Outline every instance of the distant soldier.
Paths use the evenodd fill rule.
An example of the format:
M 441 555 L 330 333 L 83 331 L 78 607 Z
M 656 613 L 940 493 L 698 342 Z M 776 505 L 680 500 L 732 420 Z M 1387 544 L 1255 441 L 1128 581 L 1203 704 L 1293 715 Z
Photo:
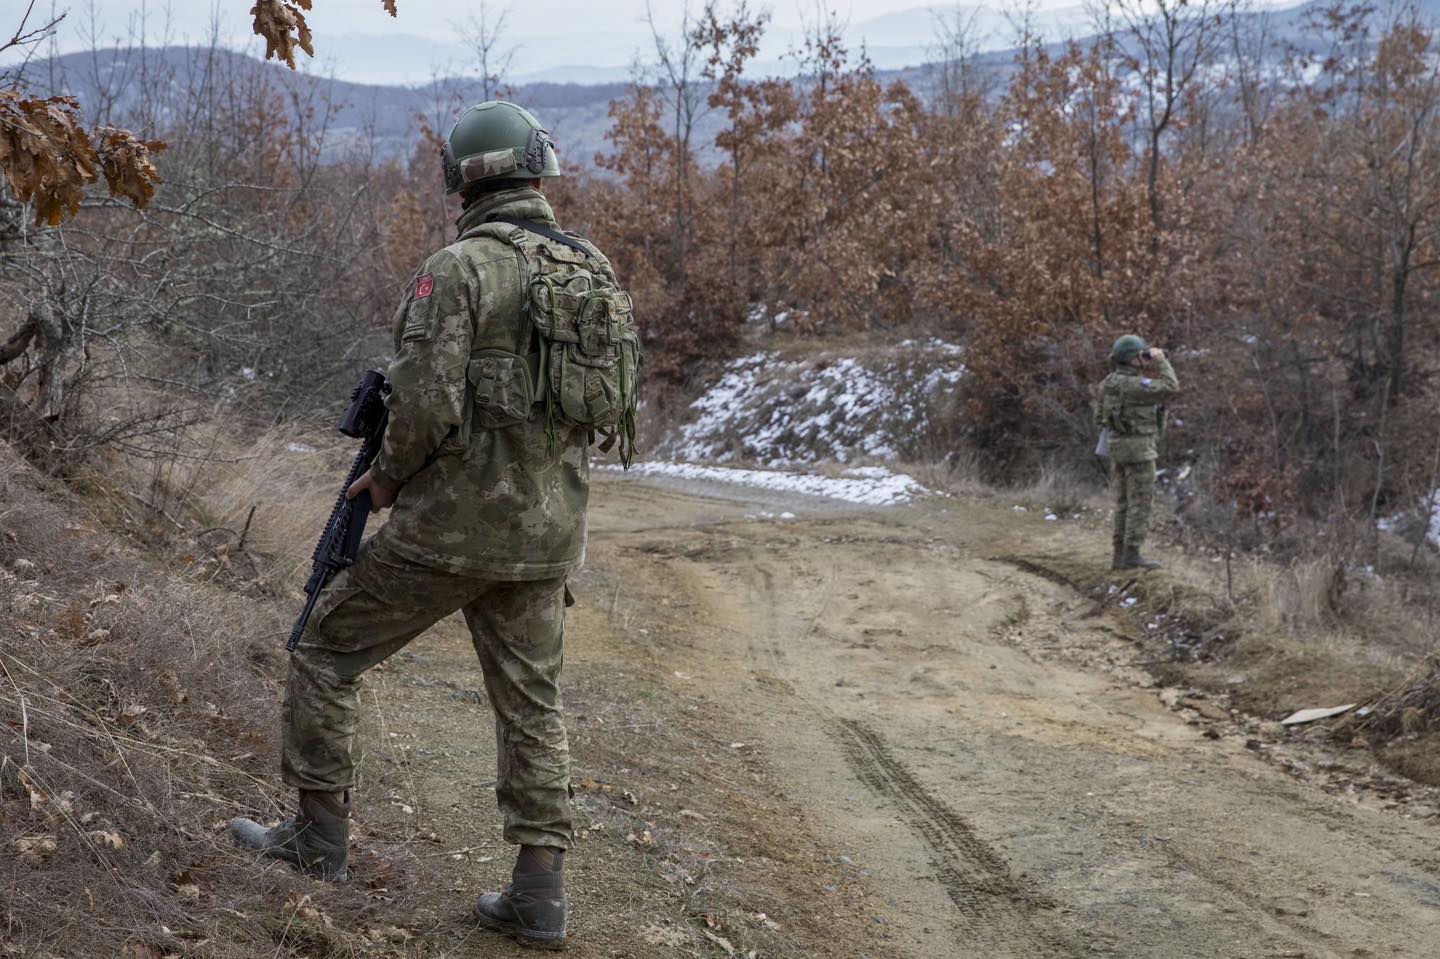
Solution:
M 473 911 L 480 923 L 534 946 L 560 947 L 566 936 L 565 854 L 572 841 L 569 755 L 559 690 L 568 577 L 583 561 L 589 484 L 588 446 L 602 433 L 628 464 L 633 445 L 638 345 L 631 324 L 632 307 L 605 257 L 589 242 L 559 229 L 540 180 L 561 175 L 552 140 L 532 114 L 511 103 L 491 101 L 468 110 L 453 126 L 442 154 L 446 188 L 464 201 L 456 242 L 431 256 L 415 275 L 395 315 L 388 431 L 375 465 L 348 490 L 351 499 L 368 488 L 377 510 L 395 507 L 391 518 L 325 591 L 290 664 L 284 719 L 282 778 L 299 791 L 299 812 L 270 830 L 246 818 L 231 823 L 235 841 L 325 880 L 346 878 L 360 677 L 451 612 L 464 612 L 496 719 L 498 770 L 495 795 L 504 818 L 504 839 L 520 847 L 508 889 L 480 897 Z
M 1134 568 L 1155 569 L 1161 565 L 1141 555 L 1150 517 L 1156 473 L 1157 446 L 1164 428 L 1165 403 L 1179 392 L 1178 379 L 1163 350 L 1149 347 L 1141 337 L 1127 334 L 1114 342 L 1111 355 L 1113 370 L 1099 385 L 1095 409 L 1096 424 L 1102 429 L 1101 446 L 1108 454 L 1115 497 L 1112 568 L 1117 570 Z

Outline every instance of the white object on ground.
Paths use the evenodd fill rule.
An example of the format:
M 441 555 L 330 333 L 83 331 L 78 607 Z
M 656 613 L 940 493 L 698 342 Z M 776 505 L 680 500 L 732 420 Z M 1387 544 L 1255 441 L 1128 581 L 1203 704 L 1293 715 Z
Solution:
M 910 476 L 876 468 L 865 468 L 865 475 L 836 478 L 807 473 L 701 466 L 689 463 L 645 462 L 633 465 L 629 473 L 640 475 L 715 482 L 834 499 L 861 505 L 885 506 L 905 503 L 930 492 Z M 603 466 L 598 468 L 610 472 L 621 472 L 618 466 Z
M 1351 704 L 1335 707 L 1302 709 L 1292 714 L 1281 721 L 1282 725 L 1287 726 L 1298 725 L 1335 717 L 1356 708 L 1356 704 Z

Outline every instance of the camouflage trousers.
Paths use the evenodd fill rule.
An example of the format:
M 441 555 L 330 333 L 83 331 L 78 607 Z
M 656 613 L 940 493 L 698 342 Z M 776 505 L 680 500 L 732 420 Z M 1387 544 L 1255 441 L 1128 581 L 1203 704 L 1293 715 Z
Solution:
M 388 547 L 384 529 L 364 544 L 355 565 L 339 574 L 322 595 L 305 635 L 291 659 L 283 721 L 282 777 L 288 785 L 306 790 L 339 791 L 354 785 L 355 763 L 353 756 L 362 674 L 404 647 L 424 630 L 455 611 L 464 611 L 496 720 L 498 774 L 495 792 L 505 822 L 504 837 L 510 843 L 568 848 L 572 837 L 569 755 L 558 684 L 563 658 L 565 578 L 512 582 L 484 580 L 437 570 L 405 559 Z
M 1113 545 L 1117 552 L 1139 551 L 1145 540 L 1153 501 L 1156 472 L 1154 459 L 1137 462 L 1112 463 L 1111 477 L 1115 498 Z

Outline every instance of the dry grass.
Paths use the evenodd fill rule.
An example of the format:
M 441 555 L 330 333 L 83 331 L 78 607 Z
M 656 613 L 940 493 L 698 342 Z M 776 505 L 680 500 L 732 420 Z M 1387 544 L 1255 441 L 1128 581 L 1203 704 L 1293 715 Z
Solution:
M 1011 498 L 1018 504 L 1031 509 L 1047 509 L 1061 516 L 1100 511 L 1109 508 L 1110 500 L 1102 476 L 1098 471 L 1092 476 L 1076 471 L 1072 464 L 1051 462 L 1043 465 L 1031 479 L 997 491 L 997 495 Z
M 5 906 L 0 916 L 0 955 L 35 957 L 188 955 L 221 957 L 348 954 L 349 947 L 316 951 L 297 945 L 295 920 L 282 909 L 289 894 L 310 891 L 285 869 L 255 870 L 252 859 L 233 850 L 222 826 L 241 811 L 273 819 L 288 802 L 273 775 L 276 762 L 274 727 L 290 605 L 247 598 L 232 588 L 239 573 L 238 553 L 200 557 L 177 531 L 161 550 L 141 544 L 147 523 L 133 518 L 134 504 L 113 481 L 90 483 L 110 492 L 93 505 L 39 474 L 7 447 L 0 450 L 0 695 L 0 880 Z M 304 478 L 310 470 L 269 454 L 209 465 L 184 502 L 204 509 L 206 493 L 225 496 L 259 476 Z M 252 542 L 278 543 L 299 533 L 300 515 L 277 509 Z M 335 890 L 325 908 L 336 917 L 366 909 L 364 889 Z M 101 518 L 118 509 L 123 520 L 116 533 Z
M 177 448 L 158 468 L 155 461 L 125 461 L 121 470 L 110 469 L 113 480 L 132 485 L 147 479 L 153 506 L 209 534 L 229 534 L 232 544 L 240 543 L 267 558 L 265 574 L 286 579 L 308 562 L 310 552 L 357 446 L 320 421 L 292 422 L 258 431 L 246 424 L 224 419 L 177 439 Z

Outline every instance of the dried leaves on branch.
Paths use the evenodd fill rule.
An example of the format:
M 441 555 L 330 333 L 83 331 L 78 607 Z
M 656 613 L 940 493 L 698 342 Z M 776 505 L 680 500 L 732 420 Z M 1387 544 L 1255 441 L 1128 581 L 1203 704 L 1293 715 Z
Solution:
M 314 56 L 313 37 L 303 12 L 312 10 L 312 0 L 258 0 L 250 12 L 254 17 L 253 32 L 266 41 L 265 59 L 283 60 L 292 70 L 296 68 L 295 53 L 297 47 L 310 56 Z
M 258 0 L 250 11 L 253 17 L 253 32 L 266 40 L 265 59 L 283 60 L 292 70 L 296 68 L 296 52 L 297 48 L 309 56 L 314 57 L 313 36 L 304 13 L 312 10 L 312 0 Z M 382 0 L 383 9 L 393 17 L 398 16 L 397 0 Z
M 0 90 L 0 166 L 20 202 L 35 204 L 36 223 L 55 225 L 78 212 L 86 187 L 103 175 L 112 196 L 123 196 L 142 209 L 153 196 L 159 176 L 150 156 L 165 147 L 161 142 L 141 142 L 133 133 L 111 127 L 101 128 L 94 137 L 82 126 L 78 102 L 71 97 L 27 98 L 12 90 Z
M 159 176 L 152 158 L 153 153 L 165 149 L 165 144 L 155 141 L 141 141 L 132 131 L 111 127 L 103 127 L 96 131 L 97 148 L 102 171 L 112 195 L 126 198 L 142 209 L 153 199 Z

